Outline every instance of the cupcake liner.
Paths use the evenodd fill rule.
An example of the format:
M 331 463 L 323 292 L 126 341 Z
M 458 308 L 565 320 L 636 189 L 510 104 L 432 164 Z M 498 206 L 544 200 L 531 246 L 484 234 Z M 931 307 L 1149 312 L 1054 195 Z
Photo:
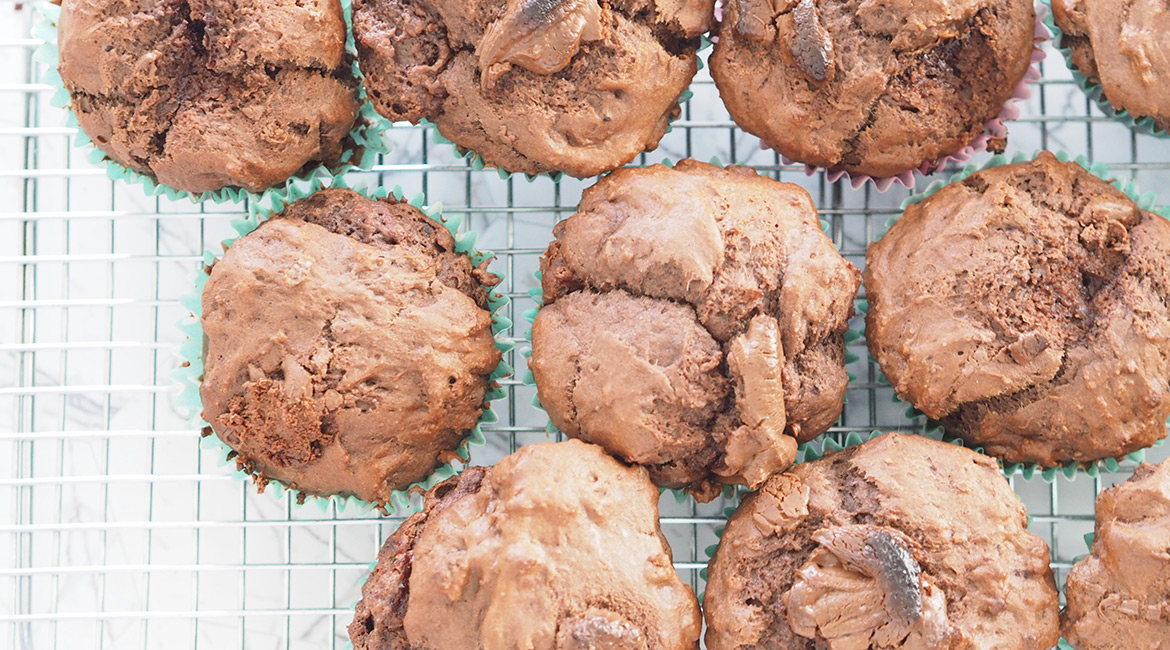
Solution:
M 419 125 L 430 129 L 432 141 L 437 144 L 450 146 L 456 157 L 467 161 L 470 168 L 477 171 L 487 168 L 494 168 L 501 179 L 509 179 L 515 174 L 488 162 L 477 152 L 460 146 L 445 137 L 440 133 L 438 128 L 431 120 L 424 118 L 419 121 Z M 698 54 L 711 47 L 712 42 L 707 35 L 701 35 L 700 44 L 696 51 L 697 72 L 705 68 L 704 59 Z M 565 176 L 564 172 L 557 171 L 538 174 L 522 174 L 530 184 L 538 178 L 545 177 L 549 178 L 555 182 L 559 181 Z M 689 85 L 679 96 L 678 103 L 681 108 L 693 95 Z M 680 109 L 680 115 L 669 120 L 666 133 L 670 133 L 673 129 L 673 124 L 682 114 Z
M 1170 130 L 1159 129 L 1152 117 L 1136 117 L 1124 109 L 1120 109 L 1111 104 L 1105 96 L 1103 87 L 1084 76 L 1073 61 L 1071 49 L 1063 46 L 1063 32 L 1056 23 L 1051 8 L 1051 0 L 1041 0 L 1041 6 L 1046 9 L 1044 21 L 1047 28 L 1053 35 L 1053 45 L 1062 55 L 1076 83 L 1097 106 L 1107 116 L 1140 134 L 1149 135 L 1159 138 L 1170 138 Z
M 47 2 L 35 4 L 35 10 L 43 19 L 33 27 L 33 36 L 44 42 L 34 51 L 34 59 L 48 67 L 41 81 L 53 88 L 50 105 L 67 110 L 66 126 L 77 129 L 74 145 L 87 151 L 88 162 L 97 165 L 105 164 L 107 176 L 112 180 L 140 185 L 148 197 L 164 196 L 172 200 L 187 198 L 196 203 L 210 201 L 215 203 L 240 202 L 247 198 L 262 195 L 237 187 L 226 187 L 219 190 L 195 194 L 167 186 L 148 175 L 130 169 L 113 160 L 97 147 L 81 128 L 72 107 L 72 100 L 58 71 L 59 53 L 57 43 L 57 25 L 61 6 Z M 352 71 L 359 85 L 359 109 L 354 125 L 349 134 L 354 146 L 343 151 L 340 161 L 332 170 L 322 164 L 299 173 L 265 191 L 279 190 L 294 182 L 329 177 L 352 169 L 369 170 L 375 165 L 378 154 L 389 152 L 389 144 L 383 136 L 391 123 L 375 112 L 367 100 L 363 79 L 357 64 L 356 47 L 352 31 L 351 0 L 340 0 L 347 26 L 346 52 L 351 58 Z
M 997 458 L 1005 474 L 1009 477 L 1018 474 L 1029 481 L 1037 475 L 1050 484 L 1059 475 L 1072 480 L 1079 472 L 1095 478 L 1101 471 L 1116 472 L 1122 460 L 1140 463 L 1144 458 L 1144 450 L 1163 444 L 1162 439 L 1147 447 L 1122 456 L 1084 463 L 1068 463 L 1047 468 L 1034 463 L 1009 463 Z M 1170 206 L 1156 207 L 1156 196 L 1154 192 L 1139 193 L 1135 181 L 1131 180 L 1123 182 L 1112 177 L 1106 164 L 1100 163 L 1090 163 L 1085 156 L 1072 157 L 1064 151 L 1053 151 L 1054 155 L 1063 162 L 1074 162 L 1123 192 L 1142 209 L 1170 219 Z M 903 201 L 901 208 L 903 212 L 911 205 L 921 202 L 949 184 L 962 181 L 972 174 L 991 168 L 1033 160 L 1041 152 L 1037 151 L 1030 155 L 1018 152 L 1010 158 L 1001 153 L 980 165 L 969 165 L 946 180 L 939 179 L 933 182 L 923 191 L 912 195 Z M 983 446 L 968 443 L 946 431 L 940 423 L 928 419 L 924 429 L 926 435 L 972 449 L 977 452 L 987 454 Z M 927 417 L 923 413 L 895 394 L 892 401 L 907 405 L 906 416 L 912 419 Z M 894 215 L 886 222 L 886 231 L 896 222 L 900 215 Z M 889 382 L 879 367 L 878 381 L 888 386 Z M 868 310 L 868 303 L 863 301 L 860 308 L 864 312 Z M 876 361 L 870 355 L 870 361 L 877 367 Z
M 532 327 L 539 312 L 543 308 L 542 273 L 538 271 L 532 275 L 536 281 L 536 287 L 527 291 L 530 297 L 536 303 L 535 307 L 522 311 L 522 317 L 528 324 L 524 337 L 529 346 L 521 352 L 525 359 L 529 359 L 532 353 Z M 848 346 L 862 337 L 862 333 L 849 328 L 844 335 L 846 346 L 844 362 L 846 366 L 859 360 L 859 356 L 849 350 Z M 552 437 L 560 433 L 552 422 L 539 400 L 539 395 L 534 395 L 531 401 L 532 406 L 546 415 L 545 431 Z M 661 492 L 670 492 L 678 503 L 684 503 L 691 496 L 684 489 L 670 488 L 659 488 Z M 738 491 L 747 492 L 746 486 L 725 483 L 723 487 L 723 496 L 730 497 Z M 526 369 L 521 378 L 521 385 L 536 388 L 534 375 L 530 369 Z M 822 231 L 830 235 L 830 224 L 823 219 L 819 219 Z M 713 157 L 707 162 L 721 168 L 726 167 L 717 157 Z M 674 161 L 668 158 L 662 160 L 661 164 L 674 168 Z M 847 373 L 850 384 L 858 378 L 852 373 Z M 847 396 L 844 402 L 848 402 Z M 798 452 L 798 463 L 800 457 Z
M 805 164 L 805 173 L 810 177 L 823 170 L 829 183 L 835 183 L 846 176 L 852 188 L 858 190 L 867 183 L 871 183 L 878 191 L 884 193 L 895 183 L 912 190 L 916 184 L 915 173 L 924 177 L 941 171 L 949 164 L 967 163 L 977 154 L 986 152 L 990 141 L 994 138 L 1005 138 L 1009 132 L 1005 123 L 1019 118 L 1020 110 L 1016 103 L 1029 99 L 1032 95 L 1030 84 L 1040 80 L 1041 74 L 1038 64 L 1047 56 L 1041 48 L 1043 42 L 1052 38 L 1052 33 L 1048 27 L 1050 21 L 1048 7 L 1040 4 L 1037 8 L 1034 32 L 1034 45 L 1031 55 L 1031 64 L 998 115 L 987 123 L 981 133 L 968 145 L 955 152 L 944 155 L 934 161 L 924 163 L 918 167 L 890 177 L 882 178 L 841 170 L 833 171 L 813 165 Z M 791 165 L 800 163 L 782 155 L 783 164 Z M 760 139 L 760 148 L 766 150 L 772 149 Z
M 203 347 L 204 335 L 201 324 L 202 295 L 211 267 L 237 239 L 253 231 L 263 222 L 293 202 L 325 188 L 350 188 L 370 198 L 384 198 L 389 194 L 384 187 L 371 192 L 359 187 L 350 187 L 342 175 L 325 178 L 316 178 L 278 190 L 269 190 L 258 200 L 250 202 L 248 217 L 231 221 L 238 236 L 223 241 L 221 251 L 205 251 L 193 291 L 179 300 L 192 314 L 177 324 L 185 338 L 177 351 L 182 362 L 171 375 L 182 387 L 174 403 L 205 433 L 200 444 L 205 449 L 216 450 L 221 465 L 234 464 L 235 452 L 214 433 L 209 424 L 201 418 L 202 402 L 199 390 L 203 375 Z M 506 394 L 497 381 L 513 373 L 511 367 L 502 357 L 500 363 L 490 376 L 485 408 L 476 424 L 455 450 L 429 476 L 402 489 L 393 491 L 387 504 L 372 504 L 352 496 L 332 495 L 326 496 L 297 492 L 297 504 L 311 497 L 323 511 L 333 502 L 339 511 L 352 506 L 364 512 L 377 507 L 387 514 L 402 516 L 418 510 L 420 504 L 411 502 L 411 494 L 421 494 L 439 482 L 458 473 L 452 465 L 456 456 L 464 467 L 469 461 L 470 447 L 484 445 L 483 425 L 497 422 L 498 418 L 489 402 L 503 399 Z M 478 235 L 475 231 L 457 232 L 463 218 L 442 216 L 441 205 L 425 206 L 425 196 L 420 193 L 408 201 L 449 230 L 455 238 L 457 252 L 468 255 L 473 265 L 478 265 L 492 256 L 475 248 Z M 487 286 L 489 309 L 492 313 L 492 330 L 497 348 L 506 354 L 515 346 L 501 335 L 513 325 L 506 315 L 510 299 L 505 293 Z M 268 479 L 268 484 L 257 489 L 262 492 L 273 486 L 272 494 L 278 499 L 287 491 L 294 491 L 276 479 Z M 234 477 L 243 480 L 251 479 L 255 474 L 236 468 Z M 405 198 L 401 188 L 395 187 L 391 193 L 399 200 Z

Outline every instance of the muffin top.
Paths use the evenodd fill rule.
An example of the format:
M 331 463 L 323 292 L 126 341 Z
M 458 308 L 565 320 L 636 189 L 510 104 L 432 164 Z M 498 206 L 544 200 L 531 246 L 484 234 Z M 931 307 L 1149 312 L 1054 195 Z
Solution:
M 1170 7 L 1160 0 L 1052 0 L 1054 20 L 1063 33 L 1062 46 L 1071 50 L 1073 63 L 1090 81 L 1101 86 L 1108 101 L 1116 108 L 1126 110 L 1136 117 L 1153 117 L 1158 129 L 1170 129 L 1170 50 L 1165 43 L 1170 30 Z
M 415 208 L 392 199 L 370 200 L 350 190 L 330 189 L 305 198 L 235 242 L 213 267 L 203 292 L 204 372 L 202 385 L 203 417 L 235 452 L 239 467 L 256 475 L 261 484 L 273 478 L 304 494 L 351 495 L 383 507 L 392 492 L 426 477 L 441 460 L 448 459 L 481 415 L 489 378 L 502 356 L 494 344 L 483 285 L 498 280 L 457 252 L 450 232 Z
M 1029 67 L 1036 19 L 1030 0 L 933 0 L 925 3 L 900 0 L 727 0 L 710 66 L 725 105 L 738 125 L 790 159 L 829 169 L 887 178 L 921 166 L 968 145 L 1002 109 Z
M 356 116 L 358 87 L 345 53 L 346 27 L 339 0 L 264 1 L 176 0 L 63 0 L 59 24 L 59 70 L 82 129 L 110 159 L 173 188 L 195 193 L 237 186 L 256 193 L 285 180 L 309 164 L 337 164 Z
M 944 187 L 928 199 L 911 206 L 883 238 L 869 248 L 865 278 L 869 308 L 865 329 L 871 352 L 899 395 L 959 436 L 1006 460 L 1050 466 L 1073 461 L 1084 462 L 1124 455 L 1164 437 L 1170 408 L 1170 309 L 1166 300 L 1170 292 L 1170 223 L 1158 215 L 1139 209 L 1125 194 L 1074 163 L 1063 163 L 1045 151 L 1036 160 L 991 168 Z
M 747 496 L 730 519 L 712 561 L 703 603 L 707 623 L 706 644 L 710 650 L 821 648 L 829 650 L 916 649 L 1030 650 L 1053 647 L 1059 639 L 1058 598 L 1045 541 L 1027 532 L 1027 514 L 992 459 L 963 448 L 912 435 L 887 434 L 771 477 L 759 492 Z
M 646 465 L 660 486 L 710 490 L 708 479 L 754 486 L 793 462 L 797 443 L 823 433 L 839 416 L 848 379 L 843 366 L 844 336 L 860 277 L 823 232 L 809 195 L 798 186 L 780 183 L 742 167 L 721 168 L 685 159 L 672 169 L 661 165 L 616 171 L 585 191 L 577 213 L 554 228 L 555 239 L 541 261 L 544 304 L 533 324 L 531 366 L 541 403 L 561 432 L 599 444 L 629 462 Z
M 697 70 L 696 47 L 713 20 L 713 0 L 354 0 L 354 30 L 366 86 L 375 109 L 391 120 L 432 120 L 442 135 L 464 150 L 473 150 L 488 163 L 511 172 L 534 174 L 559 171 L 585 178 L 622 166 L 644 150 L 654 149 L 679 108 L 678 100 Z
M 658 526 L 658 493 L 642 469 L 625 466 L 595 446 L 574 440 L 525 446 L 491 468 L 473 467 L 431 489 L 422 512 L 410 516 L 382 546 L 376 566 L 365 583 L 349 632 L 355 650 L 408 650 L 415 648 L 506 650 L 525 648 L 544 650 L 697 650 L 702 620 L 694 593 L 675 574 L 670 549 Z
M 1063 615 L 1064 637 L 1077 650 L 1128 650 L 1138 648 L 1165 650 L 1170 647 L 1170 459 L 1158 465 L 1140 465 L 1128 481 L 1102 493 L 1097 500 L 1095 536 L 1090 554 L 1074 564 L 1066 585 L 1067 607 Z

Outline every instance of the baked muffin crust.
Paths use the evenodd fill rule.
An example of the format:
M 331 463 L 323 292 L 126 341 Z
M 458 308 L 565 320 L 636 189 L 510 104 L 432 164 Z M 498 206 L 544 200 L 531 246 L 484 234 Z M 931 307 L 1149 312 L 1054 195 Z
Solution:
M 832 650 L 967 650 L 1031 650 L 1054 647 L 1059 638 L 1058 597 L 1045 541 L 1027 532 L 1027 515 L 992 459 L 963 448 L 912 435 L 887 434 L 775 475 L 758 492 L 748 495 L 730 518 L 709 568 L 704 604 L 708 650 L 781 650 L 810 647 Z
M 259 484 L 273 478 L 304 494 L 353 496 L 384 507 L 392 492 L 428 476 L 438 463 L 448 459 L 482 414 L 489 377 L 502 356 L 494 343 L 482 279 L 497 280 L 456 252 L 453 238 L 445 228 L 406 203 L 389 200 L 373 201 L 349 190 L 324 190 L 296 203 L 235 242 L 213 267 L 203 293 L 204 373 L 201 389 L 203 417 L 235 452 L 239 467 L 257 475 Z
M 365 584 L 349 632 L 356 650 L 413 650 L 419 648 L 506 650 L 525 648 L 556 650 L 697 650 L 701 623 L 698 603 L 691 589 L 680 581 L 673 568 L 670 549 L 658 525 L 658 493 L 642 468 L 625 466 L 593 445 L 574 441 L 528 445 L 490 468 L 473 467 L 431 489 L 422 512 L 409 517 L 381 548 L 377 564 Z
M 883 238 L 869 247 L 865 277 L 869 307 L 865 332 L 872 353 L 898 394 L 955 434 L 1005 460 L 1046 466 L 1122 456 L 1165 437 L 1170 405 L 1170 312 L 1166 299 L 1170 291 L 1170 223 L 1159 215 L 1139 209 L 1126 195 L 1074 163 L 1062 163 L 1046 151 L 1033 161 L 991 168 L 947 186 L 921 203 L 911 206 Z
M 1062 46 L 1071 50 L 1073 63 L 1092 83 L 1102 86 L 1105 96 L 1114 107 L 1128 111 L 1137 118 L 1153 117 L 1157 129 L 1170 129 L 1170 48 L 1166 48 L 1166 35 L 1170 33 L 1170 8 L 1157 0 L 1052 0 L 1054 20 L 1063 33 Z
M 530 363 L 541 403 L 561 432 L 596 443 L 625 460 L 647 466 L 655 483 L 668 487 L 689 487 L 700 496 L 713 496 L 713 481 L 756 485 L 793 462 L 797 443 L 823 433 L 839 416 L 848 380 L 844 367 L 844 336 L 860 276 L 840 255 L 822 230 L 809 195 L 796 185 L 778 183 L 744 167 L 721 168 L 685 159 L 672 169 L 661 165 L 616 171 L 585 191 L 577 213 L 554 228 L 556 238 L 541 261 L 544 304 L 534 321 Z
M 1029 0 L 798 0 L 727 0 L 710 64 L 722 98 L 736 124 L 788 158 L 820 167 L 883 178 L 911 170 L 966 147 L 1000 111 L 1029 68 L 1036 18 Z
M 655 149 L 671 119 L 680 113 L 678 100 L 696 72 L 699 36 L 708 30 L 713 19 L 713 0 L 354 0 L 354 29 L 367 89 L 376 110 L 393 121 L 432 121 L 444 137 L 508 172 L 535 174 L 561 171 L 581 179 L 620 167 L 643 151 Z
M 1134 648 L 1170 649 L 1170 460 L 1156 465 L 1144 464 L 1136 468 L 1131 479 L 1102 493 L 1097 499 L 1095 535 L 1090 554 L 1074 564 L 1065 587 L 1068 604 L 1062 616 L 1065 639 L 1077 650 L 1126 650 Z
M 118 163 L 173 188 L 198 193 L 236 186 L 258 193 L 285 180 L 307 166 L 338 164 L 358 111 L 358 85 L 345 52 L 346 28 L 339 0 L 248 0 L 228 2 L 221 0 L 63 0 L 59 24 L 60 72 L 82 129 L 106 155 Z

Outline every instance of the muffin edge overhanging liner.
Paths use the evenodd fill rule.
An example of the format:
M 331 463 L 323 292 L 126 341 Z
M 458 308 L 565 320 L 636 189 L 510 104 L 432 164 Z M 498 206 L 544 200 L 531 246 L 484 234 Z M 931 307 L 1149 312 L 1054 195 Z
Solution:
M 483 157 L 474 150 L 462 148 L 442 135 L 437 127 L 430 119 L 422 118 L 417 125 L 431 132 L 431 141 L 436 144 L 449 146 L 458 160 L 464 160 L 470 169 L 477 171 L 488 169 L 495 169 L 501 179 L 508 179 L 519 173 L 510 172 L 496 165 L 486 162 Z M 676 101 L 679 108 L 679 114 L 669 120 L 664 136 L 672 132 L 674 123 L 682 118 L 687 103 L 693 96 L 690 86 L 694 81 L 693 77 Z M 701 53 L 713 45 L 706 34 L 700 36 L 700 44 L 696 50 L 696 75 L 706 66 Z M 559 170 L 537 174 L 521 174 L 530 183 L 541 177 L 546 177 L 556 182 L 567 175 Z M 661 141 L 651 150 L 646 150 L 635 155 L 633 160 L 658 150 L 661 145 Z M 622 166 L 629 166 L 632 162 Z
M 875 429 L 863 435 L 857 431 L 850 431 L 845 436 L 845 442 L 838 442 L 831 435 L 825 434 L 816 437 L 812 440 L 801 444 L 797 451 L 797 459 L 793 466 L 814 461 L 834 452 L 868 442 L 874 438 L 898 430 L 894 428 L 887 431 Z M 715 526 L 716 543 L 703 547 L 703 553 L 707 553 L 707 568 L 698 569 L 698 575 L 706 584 L 708 569 L 723 538 L 723 530 L 727 525 L 727 521 L 743 502 L 744 497 L 755 491 L 749 489 L 742 485 L 735 485 L 735 492 L 730 495 L 731 504 L 723 509 L 724 524 Z M 702 603 L 706 588 L 698 596 L 698 602 Z
M 1039 0 L 1046 9 L 1045 25 L 1053 35 L 1052 45 L 1062 56 L 1076 84 L 1102 112 L 1113 120 L 1124 125 L 1136 133 L 1164 139 L 1170 139 L 1170 129 L 1159 129 L 1153 117 L 1135 117 L 1126 110 L 1117 108 L 1105 97 L 1103 87 L 1087 78 L 1074 63 L 1071 49 L 1062 46 L 1063 32 L 1056 23 L 1051 6 L 1051 0 Z
M 248 217 L 231 221 L 237 236 L 224 240 L 218 250 L 205 251 L 193 290 L 180 298 L 180 303 L 191 313 L 176 324 L 184 337 L 178 349 L 181 364 L 171 373 L 182 389 L 173 402 L 203 432 L 201 448 L 215 451 L 218 465 L 236 464 L 233 450 L 217 436 L 202 418 L 202 403 L 200 392 L 203 370 L 202 293 L 209 276 L 209 269 L 237 239 L 246 235 L 293 202 L 326 188 L 350 188 L 369 198 L 391 196 L 404 201 L 402 188 L 367 190 L 362 187 L 350 187 L 342 174 L 325 178 L 316 178 L 277 190 L 271 190 L 249 204 Z M 486 444 L 482 426 L 498 422 L 498 417 L 489 403 L 506 398 L 506 393 L 499 380 L 512 374 L 512 368 L 504 359 L 515 345 L 503 336 L 513 325 L 506 315 L 510 299 L 506 292 L 486 286 L 492 321 L 491 328 L 496 347 L 502 352 L 501 360 L 490 376 L 484 409 L 475 425 L 452 453 L 465 466 L 469 463 L 471 447 Z M 418 510 L 419 505 L 411 500 L 411 494 L 422 494 L 439 482 L 456 474 L 453 457 L 441 462 L 427 477 L 404 488 L 392 491 L 390 499 L 384 504 L 369 503 L 354 496 L 311 494 L 292 489 L 277 479 L 268 478 L 266 485 L 257 491 L 271 492 L 277 500 L 286 492 L 297 492 L 293 501 L 299 505 L 311 498 L 325 512 L 330 502 L 335 503 L 338 513 L 353 505 L 364 513 L 382 505 L 388 515 L 403 516 Z M 454 237 L 457 251 L 468 256 L 474 267 L 493 255 L 479 250 L 475 247 L 478 235 L 475 231 L 457 232 L 463 218 L 456 216 L 448 218 L 442 215 L 441 204 L 426 206 L 424 194 L 419 193 L 407 202 L 449 230 Z M 256 474 L 237 467 L 232 473 L 239 480 L 253 479 Z
M 521 353 L 527 361 L 532 355 L 532 327 L 543 304 L 542 277 L 541 271 L 533 273 L 536 287 L 528 290 L 529 297 L 536 303 L 536 307 L 525 309 L 521 316 L 528 324 L 524 337 L 528 344 Z M 844 361 L 845 367 L 861 358 L 847 348 L 863 337 L 861 331 L 849 327 L 843 335 L 846 347 Z M 561 433 L 555 426 L 540 403 L 538 395 L 534 395 L 531 401 L 531 405 L 546 416 L 545 430 L 547 435 L 555 436 Z M 683 488 L 660 488 L 659 492 L 670 492 L 678 503 L 684 503 L 691 495 Z M 536 389 L 536 384 L 533 373 L 526 367 L 521 379 L 521 385 Z M 745 487 L 739 485 L 727 484 L 723 486 L 722 494 L 727 498 Z M 822 230 L 826 235 L 830 235 L 830 224 L 818 216 Z M 727 167 L 718 157 L 713 157 L 706 162 L 721 168 Z M 659 163 L 672 168 L 676 162 L 666 157 Z M 850 384 L 858 378 L 852 373 L 847 373 Z M 823 434 L 806 444 L 810 444 L 828 435 Z M 847 395 L 841 408 L 844 413 L 844 403 L 848 402 Z M 853 317 L 862 314 L 858 309 Z M 840 251 L 835 241 L 834 248 Z M 799 451 L 796 463 L 800 462 Z
M 796 464 L 818 460 L 829 454 L 865 443 L 889 432 L 897 431 L 896 427 L 887 431 L 873 430 L 865 434 L 854 431 L 847 434 L 843 443 L 838 443 L 835 439 L 825 436 L 801 445 L 798 451 Z M 715 526 L 714 532 L 718 542 L 704 547 L 708 567 L 700 570 L 700 577 L 706 584 L 710 565 L 719 546 L 725 528 L 725 524 Z M 725 520 L 730 518 L 742 502 L 743 497 L 752 491 L 745 489 L 736 490 L 733 504 L 726 507 L 723 512 Z M 1073 650 L 1062 637 L 1057 645 L 1058 650 Z M 1091 546 L 1093 533 L 1084 535 L 1086 545 Z M 958 446 L 964 446 L 959 442 L 948 440 L 944 442 Z M 1057 589 L 1063 594 L 1064 584 L 1056 584 Z M 705 595 L 705 591 L 698 595 L 701 604 Z M 1029 514 L 1029 530 L 1032 521 Z M 1084 556 L 1077 556 L 1077 560 Z
M 45 65 L 46 69 L 41 81 L 52 88 L 50 104 L 67 112 L 66 126 L 78 130 L 71 146 L 87 151 L 87 159 L 91 164 L 104 166 L 108 178 L 131 185 L 140 185 L 147 196 L 167 198 L 174 201 L 186 198 L 197 204 L 207 201 L 215 203 L 242 203 L 245 199 L 258 197 L 269 191 L 284 189 L 296 182 L 329 177 L 354 169 L 367 171 L 373 167 L 379 154 L 390 152 L 390 145 L 384 135 L 391 127 L 390 122 L 375 112 L 369 102 L 358 65 L 352 29 L 351 0 L 340 0 L 346 24 L 346 55 L 350 57 L 352 72 L 359 86 L 359 108 L 348 136 L 355 146 L 344 150 L 338 164 L 331 169 L 323 164 L 301 171 L 276 185 L 260 192 L 251 192 L 243 188 L 231 186 L 197 194 L 167 186 L 148 175 L 130 169 L 115 161 L 97 147 L 81 128 L 72 107 L 72 100 L 58 71 L 59 57 L 57 24 L 61 6 L 47 2 L 37 2 L 33 10 L 43 19 L 33 27 L 33 36 L 43 42 L 34 52 L 33 59 Z
M 1068 463 L 1045 468 L 1036 463 L 1009 463 L 988 454 L 981 445 L 967 443 L 960 438 L 949 434 L 940 423 L 927 419 L 922 434 L 968 448 L 996 459 L 1007 476 L 1020 475 L 1026 480 L 1032 480 L 1037 473 L 1046 482 L 1052 483 L 1059 474 L 1070 480 L 1079 474 L 1097 477 L 1102 469 L 1111 472 L 1117 471 L 1123 458 L 1139 464 L 1144 458 L 1145 450 L 1163 444 L 1165 437 L 1146 447 L 1121 456 L 1082 463 Z M 984 163 L 968 165 L 947 179 L 937 179 L 922 191 L 911 195 L 903 201 L 900 213 L 889 218 L 882 233 L 873 241 L 879 240 L 898 219 L 908 206 L 921 202 L 946 186 L 963 180 L 975 173 L 995 167 L 1034 160 L 1040 154 L 1039 149 L 1030 155 L 1018 151 L 1009 158 L 1006 154 L 997 154 Z M 1141 208 L 1170 220 L 1170 206 L 1157 207 L 1157 195 L 1153 192 L 1139 193 L 1135 180 L 1121 181 L 1111 176 L 1107 165 L 1103 163 L 1090 163 L 1085 156 L 1072 157 L 1064 151 L 1054 150 L 1053 154 L 1063 162 L 1073 162 L 1120 190 Z M 905 404 L 907 417 L 918 422 L 926 415 L 901 398 L 894 392 L 893 403 Z M 891 386 L 888 379 L 870 354 L 869 360 L 878 369 L 877 382 L 883 386 Z M 860 305 L 863 314 L 868 310 L 868 302 L 862 301 Z
M 1042 48 L 1044 42 L 1053 37 L 1046 23 L 1049 9 L 1044 5 L 1037 5 L 1035 9 L 1034 43 L 1029 67 L 1009 98 L 1004 103 L 999 114 L 987 123 L 982 132 L 968 144 L 955 152 L 941 156 L 936 161 L 929 161 L 915 168 L 890 177 L 876 178 L 867 174 L 856 174 L 843 170 L 832 171 L 815 165 L 803 164 L 805 174 L 811 176 L 823 171 L 828 182 L 835 183 L 845 176 L 854 190 L 859 190 L 867 183 L 871 183 L 880 192 L 887 192 L 894 183 L 913 190 L 916 185 L 916 176 L 927 177 L 944 169 L 948 164 L 968 162 L 977 154 L 986 152 L 989 141 L 993 138 L 1006 138 L 1009 132 L 1005 123 L 1019 119 L 1020 109 L 1017 103 L 1028 99 L 1034 94 L 1030 85 L 1042 79 L 1038 64 L 1047 57 Z M 781 161 L 787 165 L 802 165 L 780 153 Z M 772 150 L 761 138 L 759 146 L 763 150 Z

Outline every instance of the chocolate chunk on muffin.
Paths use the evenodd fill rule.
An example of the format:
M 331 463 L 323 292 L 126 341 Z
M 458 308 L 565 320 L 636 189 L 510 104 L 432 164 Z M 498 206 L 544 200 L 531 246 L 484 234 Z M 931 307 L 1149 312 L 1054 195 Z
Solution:
M 927 3 L 894 0 L 727 0 L 710 64 L 723 101 L 736 123 L 788 158 L 812 165 L 885 178 L 929 164 L 970 144 L 1000 112 L 1029 68 L 1036 18 L 1030 0 L 943 0 Z
M 709 650 L 814 648 L 828 650 L 960 650 L 1034 650 L 1053 647 L 1059 639 L 1058 598 L 1045 541 L 1027 532 L 1027 515 L 993 460 L 963 448 L 912 435 L 887 434 L 771 477 L 759 492 L 747 496 L 729 520 L 711 564 L 703 603 L 707 625 L 706 643 Z
M 502 357 L 493 340 L 486 289 L 499 280 L 456 251 L 451 232 L 409 204 L 391 199 L 372 200 L 350 190 L 328 189 L 301 200 L 235 242 L 212 268 L 203 292 L 204 374 L 202 383 L 203 417 L 236 453 L 237 466 L 256 475 L 261 486 L 270 478 L 309 495 L 351 495 L 384 508 L 392 493 L 428 476 L 439 463 L 449 459 L 482 414 L 489 378 Z
M 1097 499 L 1095 535 L 1090 554 L 1074 564 L 1065 588 L 1068 605 L 1062 616 L 1064 639 L 1077 650 L 1128 650 L 1138 648 L 1157 650 L 1170 650 L 1170 459 L 1156 466 L 1145 464 L 1138 466 L 1130 480 L 1102 493 Z
M 1105 97 L 1114 108 L 1128 111 L 1134 118 L 1151 117 L 1157 129 L 1170 130 L 1170 50 L 1165 39 L 1170 32 L 1170 9 L 1160 0 L 1052 0 L 1053 18 L 1062 32 L 1061 46 L 1070 50 L 1073 64 L 1092 83 L 1101 86 Z
M 807 441 L 829 428 L 840 415 L 848 379 L 844 366 L 844 337 L 860 277 L 823 232 L 810 196 L 798 186 L 776 182 L 744 167 L 721 168 L 686 159 L 672 169 L 664 166 L 618 170 L 584 192 L 577 213 L 554 228 L 555 238 L 541 262 L 544 305 L 533 322 L 531 368 L 542 405 L 561 432 L 599 444 L 625 461 L 647 466 L 656 485 L 689 488 L 702 498 L 718 492 L 712 481 L 755 485 L 793 463 L 798 441 Z
M 658 493 L 643 470 L 621 464 L 593 445 L 572 441 L 525 446 L 491 468 L 473 467 L 431 489 L 423 511 L 408 518 L 381 548 L 376 566 L 365 583 L 349 632 L 355 650 L 409 650 L 421 647 L 454 650 L 537 648 L 561 650 L 697 650 L 701 624 L 698 600 L 673 570 L 670 548 L 658 527 Z
M 111 160 L 175 189 L 196 193 L 237 186 L 256 193 L 282 182 L 307 166 L 338 164 L 358 110 L 358 84 L 345 51 L 346 26 L 339 0 L 307 0 L 300 2 L 169 0 L 142 3 L 110 0 L 63 0 L 59 24 L 59 70 L 82 129 Z
M 1119 457 L 1164 438 L 1170 407 L 1170 309 L 1166 300 L 1170 292 L 1170 222 L 1139 207 L 1123 193 L 1074 163 L 1064 163 L 1045 151 L 1036 160 L 991 168 L 944 187 L 928 199 L 911 206 L 883 238 L 869 247 L 865 282 L 869 304 L 865 333 L 872 353 L 898 394 L 951 432 L 1005 460 L 1046 466 Z
M 472 150 L 487 163 L 510 172 L 533 174 L 559 172 L 583 178 L 621 167 L 643 151 L 653 150 L 680 109 L 678 100 L 696 72 L 699 38 L 713 22 L 713 0 L 354 0 L 354 30 L 367 89 L 376 110 L 393 121 L 432 120 L 441 134 L 463 150 Z

